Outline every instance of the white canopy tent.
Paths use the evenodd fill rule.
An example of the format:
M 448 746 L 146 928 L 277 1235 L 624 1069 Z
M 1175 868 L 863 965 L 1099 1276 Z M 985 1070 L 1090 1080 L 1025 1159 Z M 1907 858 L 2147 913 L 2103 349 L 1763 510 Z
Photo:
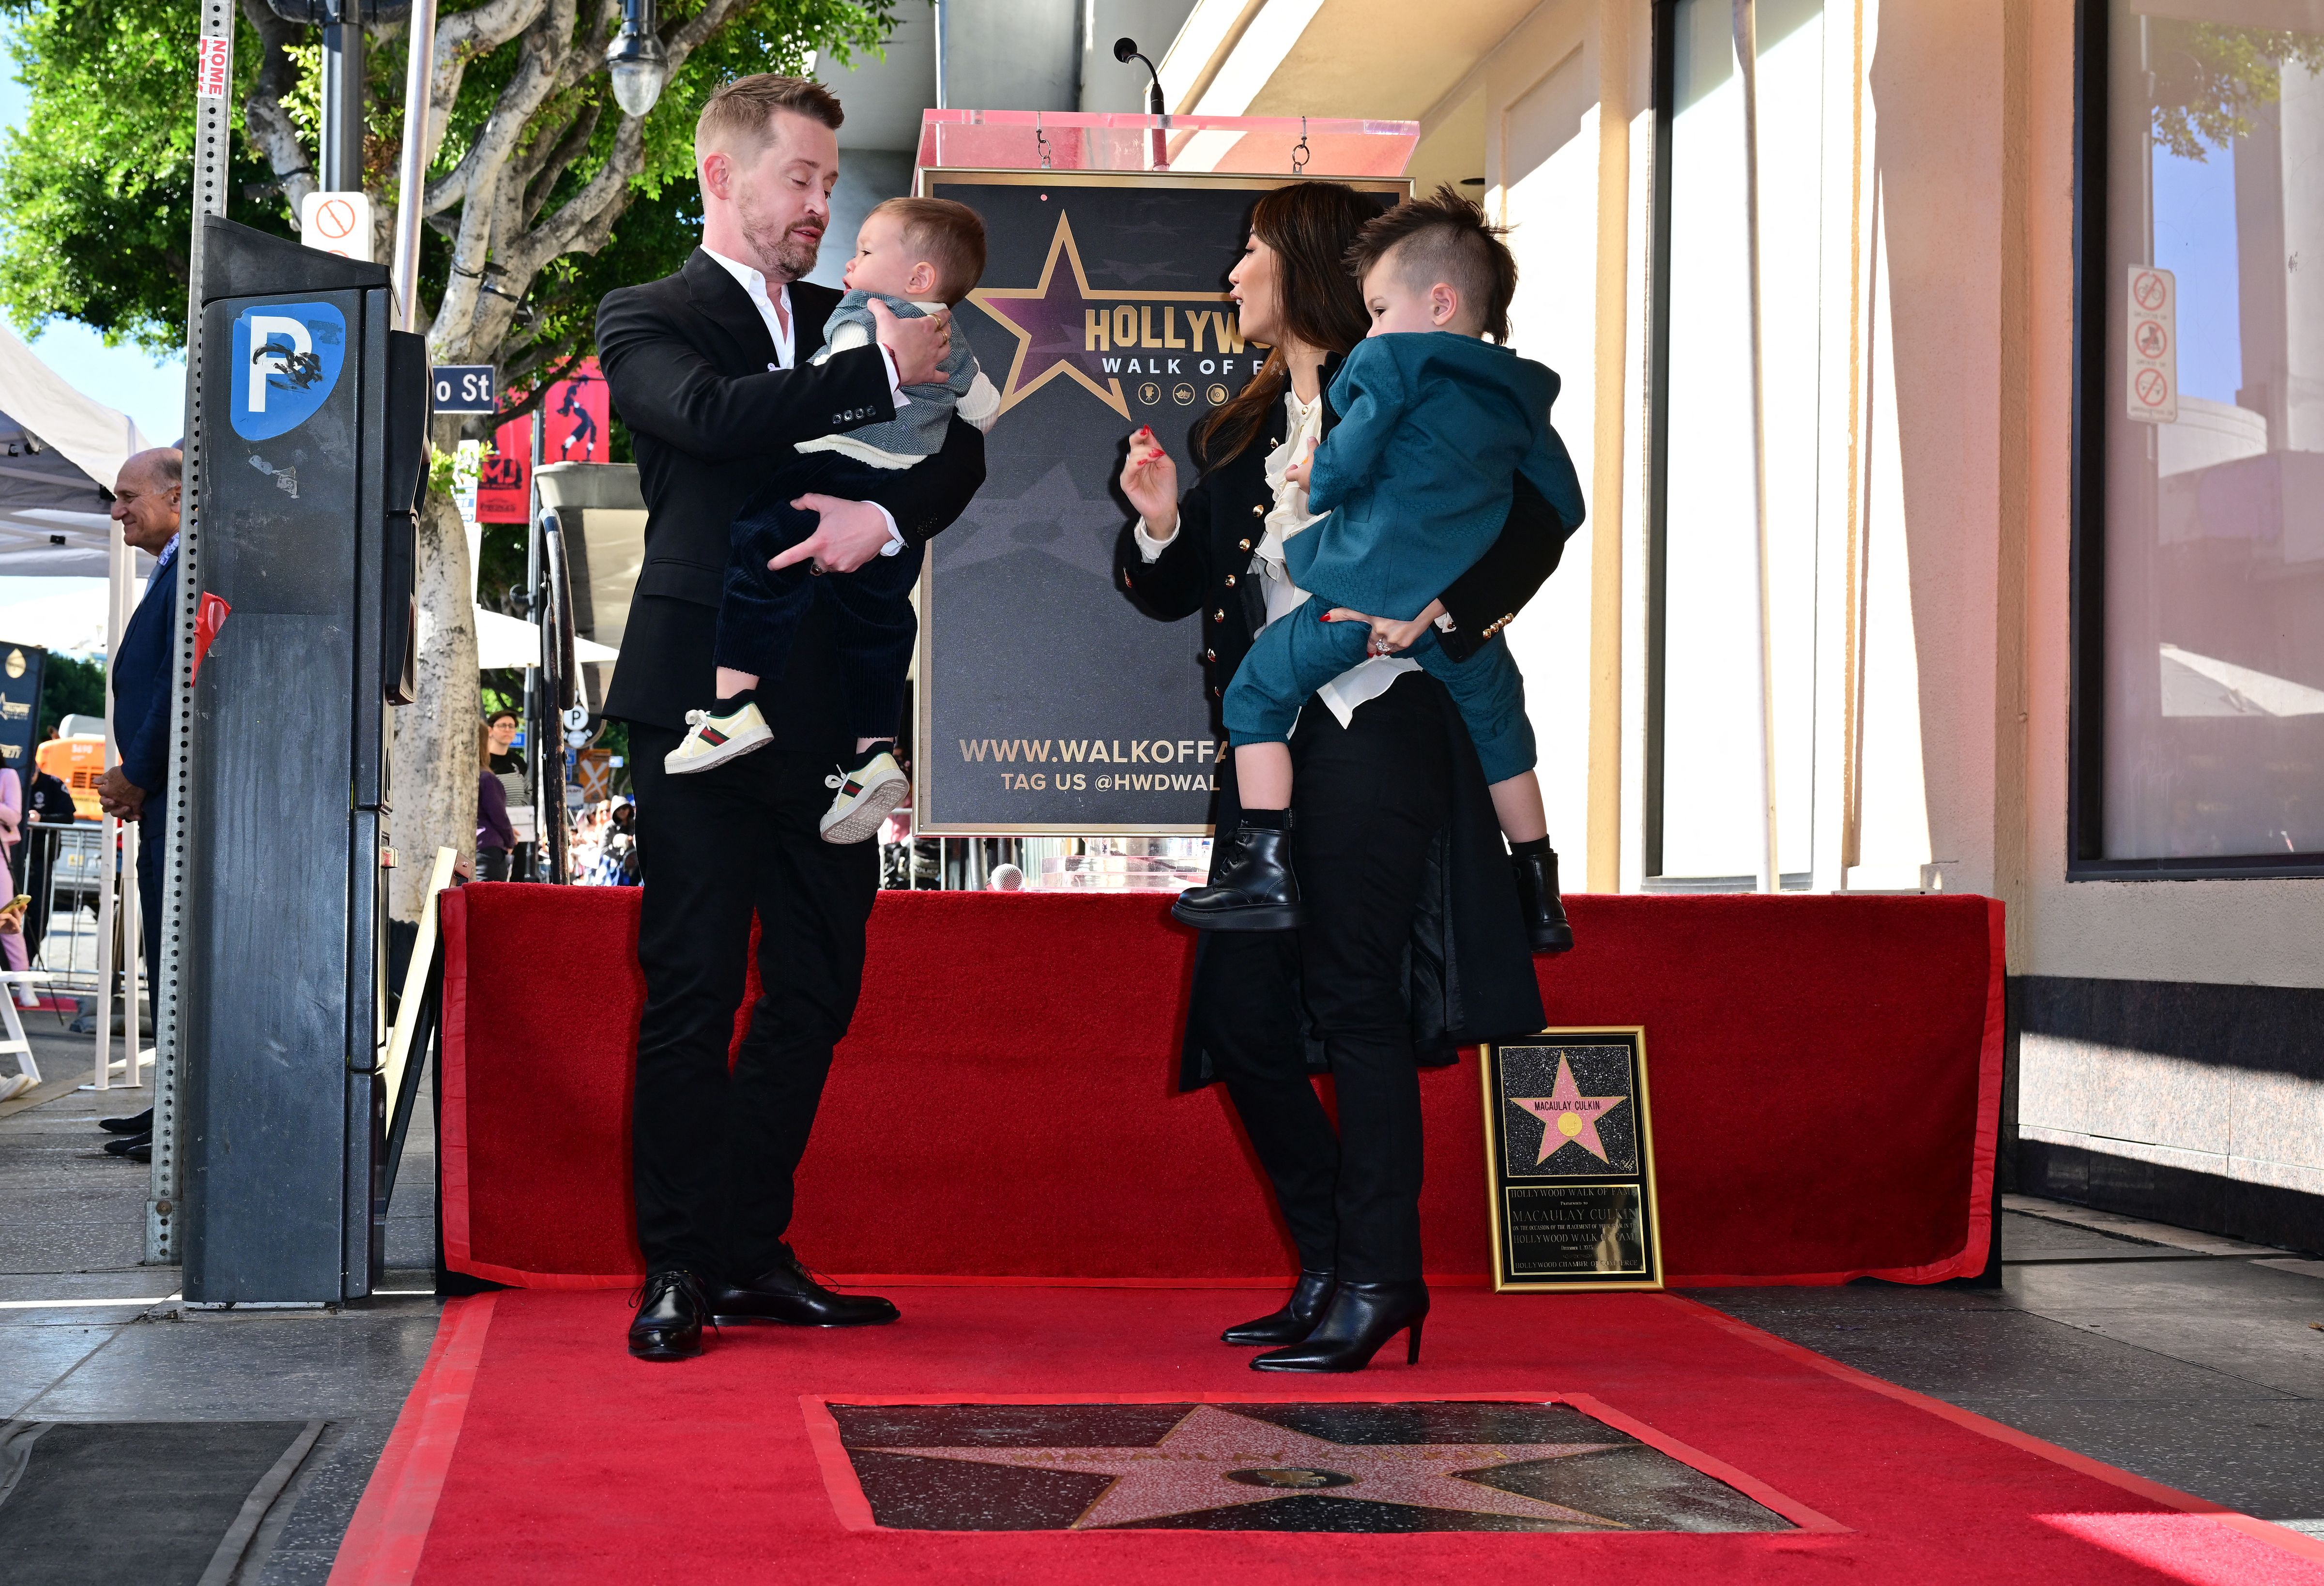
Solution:
M 62 650 L 103 649 L 109 659 L 141 593 L 152 559 L 126 546 L 109 517 L 112 487 L 125 459 L 152 444 L 132 419 L 82 394 L 34 355 L 13 332 L 0 325 L 0 576 L 106 578 L 97 612 L 69 594 L 30 603 L 20 621 L 43 632 L 10 632 L 15 623 L 0 613 L 0 638 Z M 110 1052 L 115 925 L 114 889 L 107 885 L 99 894 L 97 1028 L 94 1080 L 98 1089 L 109 1088 L 113 1065 Z M 134 943 L 139 937 L 139 902 L 134 877 L 136 833 L 106 816 L 101 823 L 100 853 L 121 853 L 121 938 Z M 137 954 L 131 954 L 124 985 L 124 1080 L 131 1087 L 141 1083 L 140 1065 L 152 1057 L 139 1031 Z M 118 753 L 108 725 L 106 761 L 115 764 Z
M 0 325 L 0 575 L 110 576 L 115 539 L 107 513 L 111 488 L 125 458 L 152 445 L 132 419 L 81 394 L 34 355 L 12 331 Z

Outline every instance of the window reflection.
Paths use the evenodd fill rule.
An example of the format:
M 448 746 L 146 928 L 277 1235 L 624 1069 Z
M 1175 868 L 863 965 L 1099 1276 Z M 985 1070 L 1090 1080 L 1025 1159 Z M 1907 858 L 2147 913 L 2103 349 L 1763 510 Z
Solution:
M 2122 3 L 2110 8 L 2107 278 L 2106 652 L 2104 850 L 2107 858 L 2241 856 L 2324 851 L 2324 5 L 2316 0 L 2171 1 L 2150 9 Z M 2141 266 L 2167 272 L 2169 311 L 2142 318 Z

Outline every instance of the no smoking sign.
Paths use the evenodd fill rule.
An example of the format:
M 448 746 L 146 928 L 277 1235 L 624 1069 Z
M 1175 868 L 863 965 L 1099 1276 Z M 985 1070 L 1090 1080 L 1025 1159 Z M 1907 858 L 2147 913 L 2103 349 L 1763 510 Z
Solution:
M 367 262 L 373 262 L 373 211 L 370 198 L 361 191 L 319 192 L 308 193 L 300 204 L 300 241 L 307 246 L 344 257 Z
M 2175 323 L 2175 278 L 2171 271 L 2135 264 L 2129 268 L 2126 296 L 2126 396 L 2127 416 L 2135 421 L 2161 424 L 2175 423 L 2179 418 Z

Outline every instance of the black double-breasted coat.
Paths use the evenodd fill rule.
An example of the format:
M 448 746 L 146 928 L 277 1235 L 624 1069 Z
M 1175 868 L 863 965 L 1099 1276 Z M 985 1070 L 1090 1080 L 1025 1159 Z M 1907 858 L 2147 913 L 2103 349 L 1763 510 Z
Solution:
M 1452 750 L 1454 819 L 1436 841 L 1409 956 L 1408 993 L 1416 1053 L 1424 1063 L 1450 1063 L 1460 1046 L 1539 1028 L 1544 1018 L 1511 875 L 1480 764 L 1449 694 L 1434 686 Z M 1289 415 L 1278 401 L 1263 429 L 1240 454 L 1206 472 L 1181 498 L 1179 530 L 1152 563 L 1146 560 L 1132 522 L 1122 526 L 1117 547 L 1115 583 L 1143 613 L 1166 622 L 1195 617 L 1213 729 L 1223 739 L 1220 701 L 1265 618 L 1262 582 L 1250 565 L 1274 497 L 1265 477 L 1265 458 L 1285 438 Z M 1440 597 L 1452 623 L 1439 642 L 1456 659 L 1464 659 L 1507 625 L 1555 569 L 1573 530 L 1521 478 L 1503 531 L 1489 552 Z M 1211 1083 L 1215 1074 L 1190 1019 L 1180 1081 L 1187 1088 Z M 1223 777 L 1213 815 L 1221 843 L 1240 824 L 1231 777 Z M 1323 1070 L 1322 1047 L 1310 1033 L 1309 1066 Z M 1323 429 L 1337 422 L 1327 403 Z

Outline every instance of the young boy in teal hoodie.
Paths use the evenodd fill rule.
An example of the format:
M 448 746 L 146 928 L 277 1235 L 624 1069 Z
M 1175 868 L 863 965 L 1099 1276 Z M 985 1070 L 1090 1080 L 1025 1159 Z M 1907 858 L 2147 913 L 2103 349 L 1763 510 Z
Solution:
M 1393 208 L 1366 227 L 1351 254 L 1373 327 L 1343 362 L 1328 394 L 1340 422 L 1288 476 L 1305 484 L 1310 521 L 1259 554 L 1278 554 L 1292 582 L 1314 597 L 1260 632 L 1223 698 L 1243 822 L 1213 885 L 1183 895 L 1174 912 L 1208 929 L 1283 930 L 1299 924 L 1298 890 L 1286 857 L 1293 772 L 1287 739 L 1301 705 L 1322 686 L 1374 654 L 1404 653 L 1449 688 L 1473 739 L 1514 861 L 1529 924 L 1545 914 L 1546 829 L 1521 677 L 1502 635 L 1457 663 L 1436 642 L 1431 604 L 1491 547 L 1508 515 L 1516 475 L 1530 480 L 1572 532 L 1584 516 L 1580 487 L 1569 456 L 1548 419 L 1559 377 L 1503 346 L 1517 269 L 1506 245 L 1478 207 L 1449 188 Z

